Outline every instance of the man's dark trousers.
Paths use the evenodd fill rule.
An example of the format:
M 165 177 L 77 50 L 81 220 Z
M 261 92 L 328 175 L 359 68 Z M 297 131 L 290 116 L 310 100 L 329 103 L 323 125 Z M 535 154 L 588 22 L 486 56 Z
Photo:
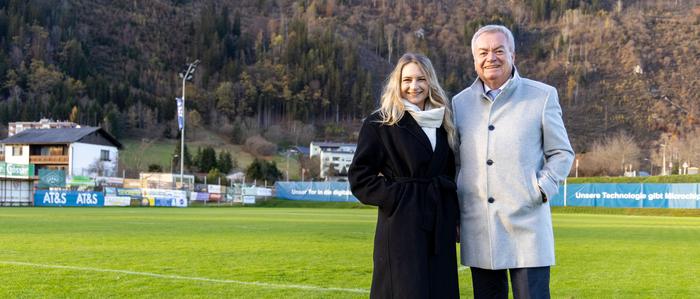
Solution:
M 516 299 L 550 299 L 549 283 L 550 277 L 550 267 L 521 268 L 494 270 L 490 270 L 473 267 L 471 267 L 472 279 L 475 299 L 507 299 L 509 291 L 508 284 L 508 272 L 510 273 L 510 277 L 513 290 L 513 297 Z

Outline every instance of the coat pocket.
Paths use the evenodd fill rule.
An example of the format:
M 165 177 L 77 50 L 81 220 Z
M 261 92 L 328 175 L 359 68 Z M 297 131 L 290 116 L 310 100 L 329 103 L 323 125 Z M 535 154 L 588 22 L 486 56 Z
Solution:
M 531 176 L 530 183 L 530 202 L 532 206 L 536 206 L 541 205 L 543 200 L 542 197 L 542 193 L 540 189 L 537 177 L 536 172 L 532 172 L 530 178 Z

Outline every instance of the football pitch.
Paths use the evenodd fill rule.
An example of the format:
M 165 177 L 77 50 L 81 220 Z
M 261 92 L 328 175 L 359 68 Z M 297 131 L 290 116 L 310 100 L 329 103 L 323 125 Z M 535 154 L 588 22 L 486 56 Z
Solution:
M 222 208 L 0 208 L 0 298 L 106 297 L 249 298 L 368 298 L 372 268 L 372 243 L 377 210 L 372 209 L 235 207 Z M 700 289 L 700 217 L 670 217 L 553 213 L 557 266 L 552 267 L 552 298 L 697 298 Z M 471 298 L 471 280 L 468 268 L 460 267 L 460 290 L 462 298 Z

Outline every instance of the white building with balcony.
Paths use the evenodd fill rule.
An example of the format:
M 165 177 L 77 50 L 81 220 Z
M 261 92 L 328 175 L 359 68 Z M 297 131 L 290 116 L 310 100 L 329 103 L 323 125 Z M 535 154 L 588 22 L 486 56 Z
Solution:
M 35 176 L 40 169 L 51 169 L 64 170 L 67 176 L 79 175 L 94 176 L 117 176 L 118 152 L 123 146 L 110 134 L 98 126 L 77 128 L 27 129 L 0 141 L 0 145 L 4 148 L 4 155 L 0 156 L 1 160 L 8 163 L 23 164 L 35 164 Z

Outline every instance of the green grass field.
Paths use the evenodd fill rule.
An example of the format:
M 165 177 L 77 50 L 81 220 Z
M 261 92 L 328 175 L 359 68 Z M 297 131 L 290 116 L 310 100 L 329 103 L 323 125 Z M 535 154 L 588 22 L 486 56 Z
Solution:
M 180 144 L 178 140 L 173 140 L 161 139 L 153 141 L 146 141 L 140 140 L 128 139 L 121 141 L 125 147 L 120 151 L 120 159 L 127 168 L 134 169 L 140 169 L 145 172 L 150 164 L 155 164 L 160 165 L 165 172 L 169 172 L 173 166 L 171 161 L 175 147 Z M 239 170 L 243 170 L 254 161 L 254 156 L 249 153 L 244 151 L 241 146 L 228 143 L 220 139 L 215 139 L 215 134 L 210 134 L 208 139 L 193 141 L 188 141 L 188 147 L 191 155 L 194 155 L 199 147 L 203 148 L 207 146 L 212 146 L 218 153 L 223 150 L 229 151 L 232 155 L 238 165 Z M 290 180 L 300 180 L 301 176 L 299 162 L 292 154 L 289 158 L 289 174 Z M 264 157 L 264 159 L 272 160 L 276 162 L 277 167 L 284 176 L 287 169 L 287 161 L 286 156 L 279 154 L 269 157 Z
M 372 238 L 376 216 L 376 209 L 330 208 L 235 207 L 227 208 L 0 208 L 0 298 L 105 297 L 212 298 L 367 298 L 371 275 Z M 635 216 L 570 213 L 558 208 L 554 213 L 557 265 L 552 269 L 552 298 L 685 298 L 698 296 L 700 289 L 697 278 L 700 273 L 700 217 Z M 472 297 L 469 270 L 460 267 L 460 286 L 463 299 Z
M 692 175 L 674 175 L 658 176 L 636 177 L 582 177 L 576 178 L 572 177 L 566 178 L 569 184 L 598 183 L 700 183 L 700 174 L 696 174 Z

